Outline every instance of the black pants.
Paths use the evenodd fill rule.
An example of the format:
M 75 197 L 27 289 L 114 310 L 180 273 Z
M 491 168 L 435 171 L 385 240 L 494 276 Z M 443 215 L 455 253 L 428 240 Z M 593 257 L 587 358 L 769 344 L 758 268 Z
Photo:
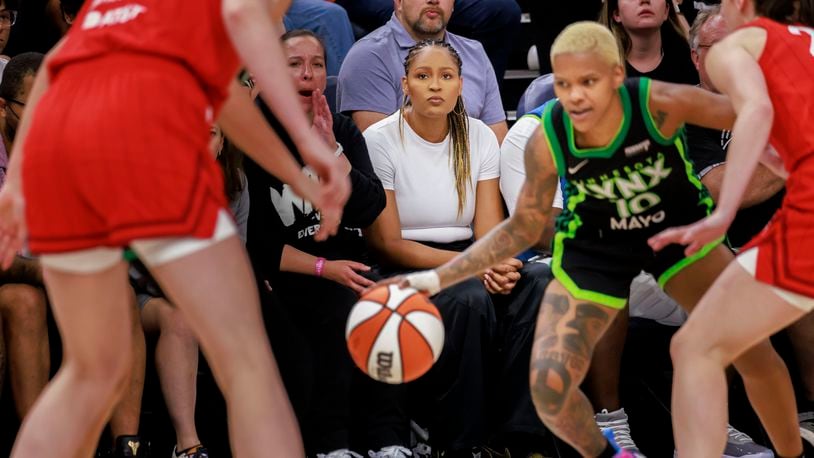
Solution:
M 355 367 L 348 352 L 344 333 L 348 314 L 359 297 L 350 289 L 329 280 L 298 274 L 281 274 L 265 304 L 270 337 L 289 396 L 300 424 L 308 456 L 343 448 L 350 448 L 364 453 L 385 446 L 406 444 L 409 433 L 407 415 L 401 410 L 403 403 L 399 398 L 404 388 L 386 385 L 372 380 Z
M 529 368 L 537 315 L 546 288 L 553 277 L 548 265 L 535 263 L 525 264 L 521 272 L 522 276 L 512 295 L 506 296 L 494 297 L 498 319 L 498 350 L 495 383 L 495 388 L 489 396 L 493 435 L 499 436 L 513 433 L 544 434 L 546 430 L 535 410 L 531 398 L 529 378 Z
M 543 435 L 546 431 L 538 417 L 531 400 L 529 384 L 529 365 L 536 318 L 545 288 L 552 278 L 548 266 L 541 264 L 527 264 L 521 271 L 521 279 L 509 296 L 490 295 L 479 279 L 472 279 L 449 288 L 430 298 L 442 314 L 446 333 L 443 351 L 438 361 L 428 373 L 408 386 L 409 405 L 408 414 L 422 425 L 429 428 L 431 444 L 435 449 L 462 450 L 487 443 L 491 437 L 518 432 Z M 438 248 L 460 251 L 466 244 L 431 245 Z

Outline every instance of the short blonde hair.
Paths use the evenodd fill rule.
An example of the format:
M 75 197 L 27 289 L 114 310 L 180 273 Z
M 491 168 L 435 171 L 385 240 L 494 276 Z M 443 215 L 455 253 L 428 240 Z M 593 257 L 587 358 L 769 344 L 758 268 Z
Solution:
M 591 21 L 580 21 L 567 26 L 556 38 L 550 50 L 550 58 L 553 66 L 554 58 L 560 54 L 577 53 L 594 53 L 610 65 L 622 65 L 622 61 L 615 37 L 609 29 L 599 23 Z

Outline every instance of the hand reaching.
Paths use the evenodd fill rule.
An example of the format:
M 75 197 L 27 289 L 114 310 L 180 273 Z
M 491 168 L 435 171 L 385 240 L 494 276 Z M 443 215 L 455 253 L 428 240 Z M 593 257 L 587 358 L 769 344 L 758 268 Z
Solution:
M 361 294 L 367 288 L 375 284 L 373 281 L 356 272 L 366 272 L 370 271 L 370 267 L 358 262 L 342 260 L 336 261 L 327 261 L 325 264 L 325 271 L 323 276 L 335 282 L 348 287 Z
M 716 211 L 702 220 L 690 225 L 666 229 L 648 240 L 648 243 L 654 251 L 659 251 L 668 245 L 675 243 L 675 244 L 686 245 L 685 255 L 690 256 L 708 244 L 723 237 L 731 223 L 732 218 L 727 218 Z

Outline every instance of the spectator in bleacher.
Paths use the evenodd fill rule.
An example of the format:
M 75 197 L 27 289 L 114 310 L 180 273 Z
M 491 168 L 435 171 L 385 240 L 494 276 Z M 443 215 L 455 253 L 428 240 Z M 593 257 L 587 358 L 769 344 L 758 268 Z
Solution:
M 2 73 L 3 69 L 10 59 L 6 51 L 12 27 L 16 22 L 18 12 L 16 7 L 16 3 L 12 0 L 0 0 L 0 76 Z
M 5 0 L 6 8 L 18 11 L 17 21 L 11 31 L 5 53 L 12 56 L 25 52 L 37 52 L 46 53 L 60 38 L 66 28 L 61 16 L 59 4 L 61 0 Z
M 743 246 L 763 229 L 780 207 L 785 193 L 785 180 L 777 176 L 762 164 L 758 165 L 748 186 L 739 210 L 727 234 L 730 244 L 737 249 Z M 799 368 L 802 399 L 798 403 L 801 436 L 814 448 L 814 315 L 810 313 L 787 329 Z M 727 150 L 731 137 L 729 131 L 718 131 L 687 125 L 687 132 L 690 154 L 697 172 L 714 199 L 718 199 L 726 166 Z M 716 5 L 699 13 L 690 31 L 690 44 L 692 48 L 692 56 L 700 78 L 700 86 L 713 91 L 718 91 L 710 80 L 704 65 L 710 47 L 725 37 L 729 32 L 720 11 L 720 7 Z
M 325 0 L 293 0 L 289 9 L 283 19 L 285 28 L 288 31 L 299 29 L 309 29 L 322 38 L 326 47 L 325 51 L 328 75 L 333 76 L 337 75 L 344 59 L 355 40 L 353 30 L 347 13 L 341 6 Z
M 499 147 L 493 132 L 482 122 L 468 115 L 461 95 L 466 92 L 461 74 L 462 60 L 450 42 L 422 41 L 408 50 L 401 85 L 406 96 L 399 111 L 373 125 L 364 133 L 375 169 L 385 189 L 387 204 L 366 237 L 390 273 L 438 267 L 487 233 L 504 218 L 499 189 Z M 531 335 L 541 295 L 549 277 L 548 267 L 542 264 L 527 264 L 511 257 L 486 270 L 481 276 L 458 285 L 432 298 L 444 318 L 446 333 L 444 352 L 430 372 L 411 386 L 411 414 L 428 428 L 434 452 L 455 456 L 488 444 L 519 456 L 538 451 L 536 442 L 543 430 L 531 404 L 526 364 L 530 356 Z
M 18 12 L 11 0 L 0 0 L 0 55 L 7 61 L 8 57 L 4 52 L 8 44 L 12 26 L 15 24 Z
M 340 71 L 337 92 L 338 110 L 350 115 L 363 133 L 369 126 L 399 110 L 403 97 L 401 80 L 404 75 L 403 62 L 409 49 L 421 40 L 429 39 L 442 40 L 450 44 L 462 57 L 466 64 L 463 68 L 463 77 L 466 81 L 463 97 L 467 112 L 490 127 L 500 143 L 508 129 L 495 73 L 481 44 L 474 40 L 461 37 L 447 31 L 446 27 L 453 13 L 453 0 L 396 0 L 395 12 L 387 23 L 359 41 L 352 47 Z
M 0 388 L 5 374 L 4 358 L 8 360 L 11 386 L 19 419 L 24 417 L 48 381 L 50 366 L 49 342 L 46 323 L 47 304 L 42 278 L 42 271 L 38 260 L 20 255 L 15 258 L 10 270 L 0 272 L 0 348 L 5 343 L 7 354 L 0 354 Z M 3 78 L 0 84 L 0 161 L 0 188 L 3 184 L 8 158 L 7 153 L 11 150 L 20 118 L 23 114 L 34 77 L 43 60 L 44 55 L 37 53 L 25 53 L 10 61 L 3 72 Z
M 325 48 L 320 38 L 308 30 L 288 31 L 281 39 L 288 65 L 304 110 L 312 122 L 314 131 L 327 143 L 334 146 L 351 180 L 352 194 L 345 206 L 340 232 L 326 241 L 318 243 L 313 237 L 320 224 L 320 215 L 311 204 L 293 193 L 290 188 L 251 161 L 246 163 L 252 206 L 249 219 L 249 251 L 261 279 L 269 283 L 273 291 L 272 314 L 285 316 L 291 326 L 275 328 L 271 334 L 275 352 L 281 360 L 283 376 L 299 419 L 308 456 L 339 458 L 351 458 L 354 449 L 366 456 L 397 458 L 407 456 L 408 419 L 397 415 L 398 429 L 391 428 L 392 418 L 373 418 L 357 414 L 378 394 L 376 409 L 384 409 L 385 402 L 395 403 L 395 388 L 375 385 L 371 379 L 358 374 L 345 345 L 344 329 L 350 309 L 359 300 L 359 292 L 374 283 L 366 277 L 371 270 L 368 252 L 361 232 L 378 217 L 385 204 L 384 191 L 372 168 L 364 139 L 350 118 L 331 112 L 323 93 L 326 86 Z M 352 389 L 357 382 L 369 385 L 357 400 L 351 401 Z M 271 125 L 279 128 L 279 123 L 265 105 L 260 101 L 262 111 Z M 286 370 L 285 361 L 295 360 L 300 370 Z M 283 137 L 290 150 L 298 157 L 295 145 Z M 304 172 L 317 178 L 307 167 Z M 354 424 L 353 417 L 361 420 L 358 425 Z M 366 437 L 354 437 L 358 432 Z
M 613 32 L 626 63 L 626 75 L 630 77 L 643 76 L 658 80 L 675 83 L 698 84 L 698 77 L 690 57 L 690 51 L 685 32 L 686 20 L 681 21 L 673 0 L 606 0 L 603 5 L 600 15 L 600 22 L 610 28 Z
M 494 69 L 499 86 L 502 87 L 509 56 L 520 28 L 521 11 L 516 0 L 455 0 L 456 13 L 449 21 L 449 29 L 457 34 L 479 41 L 483 46 Z M 391 17 L 399 2 L 392 0 L 337 0 L 348 12 L 352 21 L 368 31 L 374 30 L 387 22 Z

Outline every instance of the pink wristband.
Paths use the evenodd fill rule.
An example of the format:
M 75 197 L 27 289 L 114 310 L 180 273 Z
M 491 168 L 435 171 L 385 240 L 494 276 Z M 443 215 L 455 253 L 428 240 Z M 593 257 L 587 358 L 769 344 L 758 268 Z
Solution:
M 323 276 L 324 268 L 326 263 L 326 259 L 321 257 L 316 258 L 315 266 L 315 270 L 316 276 L 321 277 Z

